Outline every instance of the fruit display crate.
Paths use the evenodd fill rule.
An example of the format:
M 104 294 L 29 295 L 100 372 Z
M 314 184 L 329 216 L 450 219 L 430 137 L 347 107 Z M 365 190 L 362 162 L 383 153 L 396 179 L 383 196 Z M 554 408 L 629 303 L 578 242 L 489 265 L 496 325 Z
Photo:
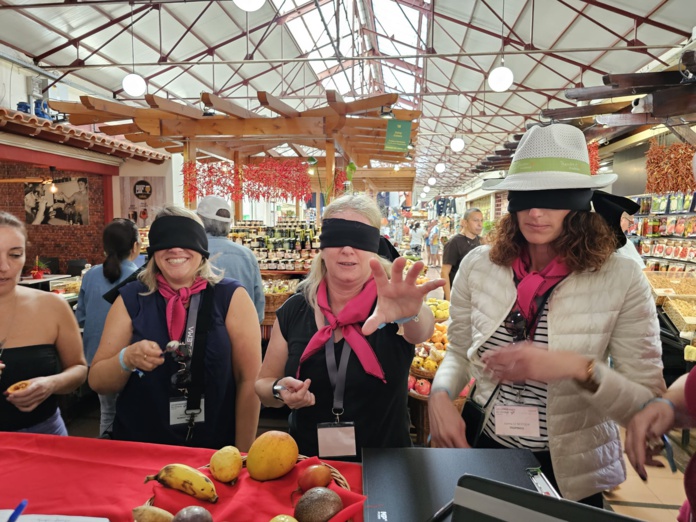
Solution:
M 408 401 L 411 418 L 411 422 L 415 429 L 415 433 L 414 444 L 421 446 L 429 446 L 429 440 L 430 430 L 428 406 L 428 400 L 429 396 L 419 394 L 413 390 L 408 391 Z M 467 399 L 466 397 L 457 397 L 453 402 L 461 414 Z
M 651 291 L 654 299 L 657 306 L 663 306 L 667 297 L 689 297 L 696 298 L 696 272 L 645 272 L 645 275 L 651 287 Z

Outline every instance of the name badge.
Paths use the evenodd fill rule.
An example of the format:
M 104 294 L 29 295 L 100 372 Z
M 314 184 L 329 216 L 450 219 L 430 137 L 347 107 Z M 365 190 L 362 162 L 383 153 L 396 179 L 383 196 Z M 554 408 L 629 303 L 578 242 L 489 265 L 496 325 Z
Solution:
M 357 455 L 354 423 L 350 422 L 341 422 L 339 423 L 321 423 L 317 425 L 318 443 L 318 456 L 323 458 L 334 457 L 352 457 Z
M 517 436 L 540 437 L 539 414 L 538 408 L 533 406 L 509 406 L 499 405 L 495 407 L 495 434 L 501 436 Z
M 192 412 L 186 413 L 187 407 L 187 401 L 185 397 L 170 398 L 170 425 L 174 426 L 175 425 L 188 424 L 190 419 L 191 413 Z M 205 412 L 204 399 L 205 398 L 201 397 L 200 408 L 200 412 L 195 413 L 194 422 L 198 423 L 205 421 L 204 412 Z

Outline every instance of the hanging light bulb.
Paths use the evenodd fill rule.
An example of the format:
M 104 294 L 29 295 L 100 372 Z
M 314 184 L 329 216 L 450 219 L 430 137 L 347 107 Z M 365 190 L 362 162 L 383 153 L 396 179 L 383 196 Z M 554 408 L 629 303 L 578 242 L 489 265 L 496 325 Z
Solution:
M 54 194 L 57 193 L 58 189 L 55 183 L 51 182 L 50 192 Z
M 420 194 L 420 198 L 423 199 L 427 198 L 426 197 L 426 193 L 424 192 L 423 192 Z
M 440 174 L 445 172 L 446 168 L 445 164 L 443 163 L 437 163 L 435 167 L 435 171 Z
M 252 12 L 256 11 L 261 8 L 264 4 L 266 0 L 233 0 L 233 3 L 239 8 L 244 11 L 248 12 Z
M 146 90 L 146 83 L 144 79 L 139 75 L 134 73 L 130 73 L 123 78 L 122 85 L 123 90 L 130 96 L 134 97 L 138 97 L 143 95 Z
M 428 185 L 433 186 L 436 184 L 436 178 L 432 177 L 430 177 L 427 181 Z
M 465 145 L 465 142 L 463 138 L 459 137 L 454 137 L 451 141 L 450 143 L 450 147 L 453 152 L 460 152 L 464 149 Z
M 487 80 L 489 88 L 496 92 L 506 92 L 512 85 L 514 80 L 514 76 L 512 71 L 504 65 L 504 57 L 501 61 L 502 65 L 493 69 L 490 73 Z
M 134 46 L 134 33 L 133 10 L 133 4 L 131 4 L 131 41 L 132 63 L 132 72 L 124 77 L 122 81 L 122 88 L 129 96 L 136 97 L 142 96 L 146 91 L 147 86 L 145 80 L 139 75 L 135 73 Z
M 426 186 L 423 187 L 423 192 L 427 193 L 426 194 L 430 192 L 431 188 L 431 187 L 426 185 Z
M 505 0 L 503 0 L 501 22 L 501 42 L 503 42 L 503 48 L 501 54 L 501 65 L 493 69 L 489 74 L 487 81 L 489 88 L 496 92 L 505 92 L 512 86 L 514 79 L 513 72 L 505 66 L 504 51 L 505 9 Z

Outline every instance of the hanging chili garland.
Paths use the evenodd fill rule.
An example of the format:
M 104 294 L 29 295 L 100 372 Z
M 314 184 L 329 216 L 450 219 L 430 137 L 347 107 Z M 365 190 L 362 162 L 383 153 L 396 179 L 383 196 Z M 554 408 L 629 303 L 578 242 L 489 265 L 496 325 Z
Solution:
M 599 169 L 599 143 L 595 141 L 587 145 L 588 151 L 590 170 L 591 175 L 596 175 Z
M 286 160 L 282 161 L 272 158 L 266 158 L 261 163 L 242 166 L 238 169 L 228 163 L 214 163 L 204 164 L 187 161 L 182 168 L 184 197 L 191 201 L 206 195 L 217 195 L 223 197 L 230 197 L 234 201 L 240 201 L 245 198 L 253 200 L 285 200 L 300 199 L 305 200 L 311 197 L 311 188 L 309 175 L 301 160 Z
M 696 184 L 691 167 L 691 163 L 695 148 L 685 143 L 676 143 L 668 146 L 659 143 L 654 137 L 650 142 L 650 147 L 646 155 L 646 169 L 647 177 L 646 192 L 650 193 L 661 194 L 672 192 L 692 192 L 696 190 Z

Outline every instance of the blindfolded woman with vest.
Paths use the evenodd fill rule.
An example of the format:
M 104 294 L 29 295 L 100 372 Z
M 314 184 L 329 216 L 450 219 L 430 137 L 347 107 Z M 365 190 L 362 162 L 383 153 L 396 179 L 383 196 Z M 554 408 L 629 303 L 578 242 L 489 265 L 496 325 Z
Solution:
M 632 201 L 594 190 L 616 181 L 616 174 L 591 176 L 585 139 L 580 129 L 567 125 L 534 126 L 521 139 L 506 178 L 496 184 L 484 184 L 484 188 L 508 191 L 509 213 L 500 219 L 491 245 L 473 250 L 463 261 L 453 283 L 451 306 L 450 348 L 435 377 L 429 403 L 432 442 L 443 447 L 525 448 L 534 451 L 545 473 L 564 497 L 602 507 L 602 492 L 621 484 L 626 478 L 617 423 L 625 425 L 642 404 L 664 390 L 658 322 L 648 283 L 637 264 L 614 252 L 626 239 L 619 225 L 623 211 L 636 212 Z M 450 401 L 473 376 L 478 382 L 473 398 L 461 417 Z
M 306 280 L 301 283 L 298 294 L 291 297 L 278 311 L 268 348 L 255 388 L 263 404 L 270 407 L 288 406 L 293 410 L 290 416 L 290 430 L 303 455 L 360 460 L 362 447 L 402 447 L 411 445 L 407 404 L 407 381 L 415 343 L 426 341 L 434 330 L 433 314 L 423 303 L 424 295 L 443 284 L 441 280 L 418 286 L 415 281 L 424 263 L 418 262 L 404 274 L 405 259 L 398 257 L 391 269 L 391 280 L 387 274 L 390 263 L 378 257 L 380 213 L 374 202 L 366 196 L 348 195 L 337 199 L 325 208 L 320 239 L 322 252 L 316 257 Z
M 254 381 L 260 367 L 260 334 L 255 308 L 248 294 L 238 281 L 218 276 L 209 262 L 207 238 L 199 218 L 190 211 L 175 207 L 167 207 L 158 214 L 149 231 L 148 264 L 135 281 L 124 286 L 108 314 L 100 343 L 89 374 L 89 385 L 99 393 L 119 393 L 113 430 L 114 439 L 216 448 L 233 445 L 246 452 L 255 438 L 258 425 L 259 403 L 254 391 Z

